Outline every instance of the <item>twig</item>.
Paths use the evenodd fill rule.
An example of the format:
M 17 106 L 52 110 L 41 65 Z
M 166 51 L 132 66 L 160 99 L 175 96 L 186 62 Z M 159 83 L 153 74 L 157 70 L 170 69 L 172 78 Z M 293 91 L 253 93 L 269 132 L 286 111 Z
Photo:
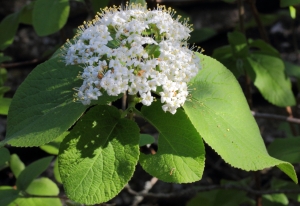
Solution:
M 278 115 L 263 113 L 259 113 L 252 111 L 251 112 L 254 117 L 261 118 L 271 119 L 285 121 L 292 123 L 300 124 L 300 119 L 297 118 L 289 117 Z
M 255 185 L 255 189 L 259 191 L 261 188 L 261 178 L 260 173 L 259 171 L 255 171 L 254 174 Z M 261 194 L 256 194 L 255 197 L 256 202 L 256 206 L 262 206 L 262 199 Z
M 158 179 L 155 177 L 154 176 L 151 180 L 146 182 L 145 185 L 144 190 L 143 190 L 139 193 L 143 193 L 144 194 L 149 192 L 156 183 Z M 133 202 L 132 206 L 136 206 L 141 202 L 143 201 L 144 197 L 145 196 L 135 196 L 135 198 Z M 130 188 L 130 187 L 128 184 L 126 187 Z
M 251 9 L 251 11 L 254 17 L 260 33 L 261 37 L 265 42 L 269 43 L 269 39 L 267 35 L 266 31 L 263 25 L 259 16 L 259 14 L 256 7 L 255 2 L 255 0 L 247 0 L 250 5 Z
M 250 108 L 254 107 L 253 106 L 252 102 L 251 89 L 251 82 L 250 78 L 245 69 L 244 68 L 245 78 L 246 78 L 245 85 L 245 92 L 247 100 L 248 103 Z M 240 29 L 241 33 L 243 33 L 246 37 L 244 26 L 244 16 L 245 12 L 243 2 L 243 0 L 238 0 L 238 11 L 239 21 Z M 247 43 L 248 45 L 248 40 Z
M 205 187 L 200 187 L 188 188 L 188 189 L 177 192 L 165 194 L 161 193 L 147 193 L 137 192 L 133 190 L 128 185 L 125 187 L 129 193 L 133 195 L 146 197 L 151 198 L 166 199 L 187 196 L 198 193 L 198 192 L 202 192 L 220 189 L 224 189 L 226 190 L 230 189 L 237 190 L 241 190 L 254 195 L 276 194 L 283 193 L 299 194 L 300 193 L 300 189 L 296 190 L 285 190 L 287 189 L 279 190 L 259 191 L 248 188 L 238 186 L 234 185 L 213 185 Z
M 290 123 L 289 125 L 292 132 L 293 136 L 297 136 L 297 131 L 295 127 L 296 126 Z M 292 108 L 289 106 L 285 108 L 287 109 L 286 110 L 289 116 L 289 118 L 293 118 Z
M 44 59 L 46 58 L 42 58 L 40 59 L 34 59 L 26 61 L 13 63 L 4 63 L 0 64 L 0 67 L 6 68 L 6 69 L 10 68 L 14 68 L 19 67 L 31 65 L 40 63 L 46 60 Z

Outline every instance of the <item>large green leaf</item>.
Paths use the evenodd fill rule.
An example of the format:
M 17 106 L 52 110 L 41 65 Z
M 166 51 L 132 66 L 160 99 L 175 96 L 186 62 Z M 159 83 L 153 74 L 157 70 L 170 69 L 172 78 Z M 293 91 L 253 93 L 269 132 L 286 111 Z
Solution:
M 0 205 L 6 206 L 7 205 L 12 202 L 16 199 L 17 199 L 19 192 L 20 191 L 16 190 L 9 186 L 1 186 L 0 189 Z
M 59 189 L 55 183 L 51 180 L 47 178 L 40 178 L 32 181 L 32 182 L 28 187 L 26 191 L 27 193 L 31 195 L 52 196 L 57 196 L 59 193 Z M 14 205 L 23 206 L 62 206 L 62 204 L 59 198 L 41 198 L 35 197 L 33 198 L 19 198 L 13 202 L 10 206 L 16 206 Z
M 273 166 L 277 166 L 297 183 L 297 177 L 291 164 L 274 158 L 269 156 L 265 146 L 258 127 L 249 109 L 249 107 L 242 91 L 235 77 L 219 62 L 205 55 L 199 55 L 202 60 L 203 68 L 191 82 L 191 100 L 185 102 L 184 107 L 186 113 L 195 127 L 207 144 L 211 146 L 226 162 L 233 166 L 247 171 L 252 170 L 259 170 Z
M 34 4 L 34 6 L 32 15 L 32 22 L 35 30 L 39 36 L 45 36 L 56 32 L 62 28 L 65 24 L 67 21 L 69 14 L 70 9 L 69 0 L 36 0 Z
M 38 160 L 32 163 L 23 170 L 19 175 L 17 179 L 16 185 L 18 190 L 26 190 L 27 188 L 35 178 L 36 178 L 45 170 L 46 170 L 50 163 L 53 158 L 51 155 L 50 157 L 46 157 Z
M 264 97 L 266 99 L 273 104 L 279 106 L 290 106 L 295 105 L 295 99 L 291 89 L 291 83 L 289 78 L 285 75 L 283 62 L 280 58 L 258 52 L 250 54 L 247 60 L 252 70 L 254 70 L 255 74 L 254 84 L 259 90 Z
M 282 160 L 287 161 L 291 163 L 300 163 L 300 151 L 299 153 L 300 147 L 300 137 L 294 138 L 296 137 L 292 137 L 288 138 L 280 139 L 275 139 L 267 148 L 270 155 L 274 157 Z
M 79 66 L 65 66 L 58 54 L 57 56 L 41 64 L 34 69 L 20 86 L 15 94 L 10 107 L 8 115 L 7 137 L 0 143 L 0 146 L 8 143 L 14 146 L 39 146 L 47 143 L 55 139 L 61 135 L 71 127 L 88 107 L 78 102 L 73 102 L 74 88 L 80 87 L 83 81 L 77 78 L 78 73 L 83 69 Z M 119 98 L 121 96 L 109 96 L 106 93 L 93 103 L 100 104 L 106 104 Z
M 142 167 L 150 174 L 166 182 L 186 183 L 201 180 L 204 168 L 205 152 L 203 142 L 201 137 L 195 129 L 182 109 L 178 109 L 174 116 L 170 113 L 164 113 L 161 107 L 163 105 L 157 102 L 148 107 L 144 106 L 142 109 L 142 116 L 159 131 L 158 146 L 158 152 L 154 155 L 149 155 L 141 154 L 139 160 Z
M 19 22 L 19 12 L 17 12 L 7 16 L 1 21 L 0 26 L 0 50 L 4 50 L 6 48 L 13 42 L 15 34 L 17 30 Z
M 63 141 L 60 146 L 58 159 L 59 163 L 59 170 L 66 193 L 71 200 L 86 204 L 92 204 L 104 202 L 109 200 L 118 194 L 123 188 L 132 176 L 139 157 L 139 129 L 136 123 L 127 119 L 120 119 L 120 113 L 116 108 L 109 106 L 96 106 L 91 109 L 80 119 L 67 137 Z

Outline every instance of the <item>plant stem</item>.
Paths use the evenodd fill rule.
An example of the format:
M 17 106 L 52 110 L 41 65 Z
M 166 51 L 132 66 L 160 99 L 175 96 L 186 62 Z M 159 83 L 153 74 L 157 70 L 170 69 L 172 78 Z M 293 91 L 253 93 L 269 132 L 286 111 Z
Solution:
M 128 111 L 127 115 L 128 119 L 133 120 L 134 120 L 134 110 L 136 102 L 135 100 L 136 96 L 137 95 L 128 95 L 127 97 L 128 107 Z
M 257 171 L 255 172 L 254 172 L 255 188 L 255 190 L 260 191 L 261 186 L 261 182 L 260 173 L 261 172 Z M 261 194 L 256 194 L 255 196 L 256 202 L 256 206 L 262 206 L 262 199 Z
M 254 107 L 253 106 L 252 102 L 251 89 L 251 82 L 250 78 L 245 69 L 244 70 L 246 82 L 245 80 L 245 92 L 246 98 L 250 108 Z M 239 21 L 240 29 L 241 33 L 243 33 L 246 37 L 244 26 L 244 9 L 243 0 L 238 0 L 238 9 Z M 248 42 L 247 43 L 248 45 Z
M 263 25 L 259 16 L 259 14 L 255 5 L 255 1 L 257 0 L 247 0 L 250 5 L 252 13 L 254 17 L 260 33 L 261 38 L 266 42 L 269 43 L 269 39 L 267 35 L 266 31 Z
M 271 119 L 285 121 L 291 123 L 293 123 L 300 124 L 300 119 L 291 117 L 289 115 L 289 117 L 278 115 L 271 114 L 265 113 L 259 113 L 252 111 L 252 115 L 257 118 L 262 118 Z

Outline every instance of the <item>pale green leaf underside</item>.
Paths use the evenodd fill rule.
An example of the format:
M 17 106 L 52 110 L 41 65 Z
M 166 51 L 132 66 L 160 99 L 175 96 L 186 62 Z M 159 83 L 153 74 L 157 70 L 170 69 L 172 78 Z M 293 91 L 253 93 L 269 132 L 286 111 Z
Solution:
M 284 107 L 287 106 L 293 106 L 296 102 L 293 94 L 291 88 L 291 83 L 289 77 L 285 76 L 284 67 L 284 63 L 280 58 L 265 54 L 261 54 L 257 52 L 250 55 L 247 59 L 248 62 L 251 66 L 255 73 L 254 85 L 258 88 L 266 100 L 275 105 Z
M 39 195 L 44 196 L 42 195 L 57 196 L 59 193 L 59 189 L 55 183 L 51 180 L 47 178 L 43 177 L 44 178 L 35 179 L 28 187 L 26 191 L 28 193 L 32 195 Z M 47 206 L 61 206 L 62 204 L 59 198 L 18 198 L 17 200 L 13 202 L 10 206 L 16 206 L 14 205 L 23 206 L 40 206 L 38 205 Z
M 164 113 L 159 102 L 157 102 L 148 107 L 144 106 L 142 109 L 142 113 L 145 119 L 159 130 L 158 147 L 158 152 L 154 155 L 149 155 L 141 154 L 139 160 L 142 167 L 150 174 L 166 182 L 185 183 L 199 181 L 202 177 L 204 167 L 205 151 L 202 139 L 191 123 L 188 118 L 181 109 L 178 109 L 174 116 L 170 112 Z
M 57 56 L 36 67 L 19 87 L 12 101 L 8 115 L 8 122 L 6 138 L 0 143 L 0 146 L 6 143 L 16 146 L 38 146 L 43 145 L 55 139 L 61 135 L 71 127 L 88 107 L 83 105 L 79 102 L 73 102 L 74 88 L 80 87 L 83 81 L 77 78 L 78 73 L 83 69 L 79 66 L 66 66 L 58 54 Z M 119 98 L 119 96 L 109 96 L 106 93 L 93 103 L 98 104 L 105 104 L 110 101 L 113 101 Z
M 211 146 L 226 162 L 233 166 L 247 171 L 252 170 L 259 170 L 270 167 L 277 166 L 297 183 L 297 178 L 293 166 L 289 163 L 276 159 L 268 155 L 257 124 L 250 111 L 241 88 L 233 75 L 222 64 L 215 60 L 204 55 L 200 55 L 202 62 L 203 69 L 198 74 L 192 83 L 191 89 L 192 101 L 186 101 L 184 108 L 186 113 L 195 127 L 207 144 Z
M 10 168 L 12 171 L 12 172 L 17 179 L 19 175 L 25 168 L 25 166 L 23 162 L 22 162 L 17 154 L 13 154 L 10 156 L 10 160 L 9 165 L 10 163 Z
M 125 186 L 132 176 L 139 157 L 139 129 L 135 122 L 125 119 L 120 119 L 120 113 L 116 108 L 109 106 L 96 106 L 88 111 L 77 123 L 74 128 L 61 144 L 58 157 L 59 165 L 59 171 L 68 197 L 74 201 L 86 204 L 93 204 L 105 202 L 111 199 L 119 193 Z
M 69 134 L 68 130 L 67 132 L 65 132 L 53 141 L 52 141 L 47 144 L 40 146 L 41 149 L 50 154 L 57 155 L 58 155 L 59 149 L 60 144 L 65 137 Z
M 34 28 L 38 35 L 43 36 L 45 36 L 56 32 L 62 28 L 65 24 L 67 21 L 69 14 L 70 8 L 69 1 L 67 0 L 37 0 L 34 5 L 32 17 L 33 23 Z

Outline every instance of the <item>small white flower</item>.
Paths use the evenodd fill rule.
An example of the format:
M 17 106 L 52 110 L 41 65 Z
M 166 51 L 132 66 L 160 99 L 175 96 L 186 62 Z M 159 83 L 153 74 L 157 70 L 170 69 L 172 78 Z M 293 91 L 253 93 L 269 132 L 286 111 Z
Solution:
M 83 64 L 83 70 L 80 76 L 83 81 L 82 86 L 76 91 L 77 99 L 86 105 L 91 103 L 91 100 L 97 100 L 101 95 L 104 90 L 109 96 L 115 96 L 127 92 L 131 95 L 140 95 L 141 103 L 148 106 L 152 104 L 154 98 L 150 93 L 158 90 L 163 104 L 162 109 L 173 114 L 176 112 L 177 108 L 183 105 L 188 95 L 187 84 L 198 72 L 201 68 L 200 63 L 200 59 L 190 50 L 186 47 L 189 34 L 192 30 L 188 24 L 179 22 L 179 19 L 173 19 L 174 11 L 161 6 L 152 11 L 140 5 L 131 4 L 123 8 L 110 8 L 106 9 L 93 20 L 80 27 L 78 33 L 72 42 L 68 40 L 65 53 L 65 61 L 67 65 Z

